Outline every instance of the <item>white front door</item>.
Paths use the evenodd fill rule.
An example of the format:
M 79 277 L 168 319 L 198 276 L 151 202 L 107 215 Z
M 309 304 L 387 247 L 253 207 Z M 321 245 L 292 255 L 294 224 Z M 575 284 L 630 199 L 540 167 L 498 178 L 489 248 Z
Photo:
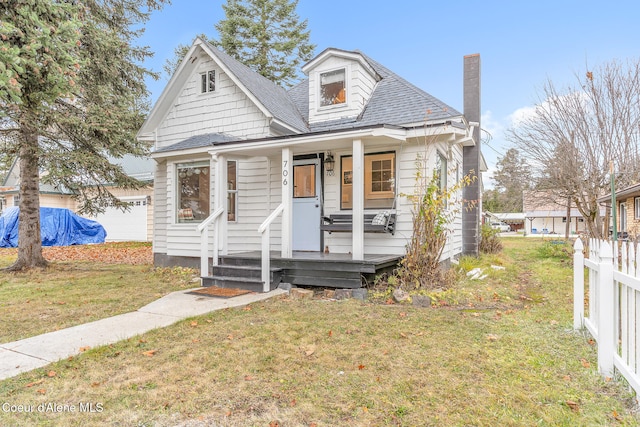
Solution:
M 321 235 L 320 231 L 321 209 L 321 176 L 320 159 L 295 160 L 293 164 L 293 210 L 292 214 L 293 232 L 293 250 L 306 251 L 321 251 L 321 246 L 320 239 Z

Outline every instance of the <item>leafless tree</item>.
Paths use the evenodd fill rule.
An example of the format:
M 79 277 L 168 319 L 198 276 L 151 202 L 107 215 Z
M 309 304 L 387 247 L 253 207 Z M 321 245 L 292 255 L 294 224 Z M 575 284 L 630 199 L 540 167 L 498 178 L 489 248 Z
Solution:
M 639 163 L 640 129 L 640 60 L 623 62 L 613 61 L 576 77 L 577 84 L 559 91 L 550 80 L 545 84 L 541 101 L 536 105 L 533 113 L 514 123 L 507 133 L 507 137 L 524 155 L 531 167 L 532 175 L 536 188 L 554 192 L 557 197 L 570 200 L 583 216 L 588 233 L 596 238 L 606 236 L 606 228 L 600 215 L 598 198 L 610 191 L 610 165 L 613 161 L 617 188 L 623 188 L 638 181 L 640 173 Z

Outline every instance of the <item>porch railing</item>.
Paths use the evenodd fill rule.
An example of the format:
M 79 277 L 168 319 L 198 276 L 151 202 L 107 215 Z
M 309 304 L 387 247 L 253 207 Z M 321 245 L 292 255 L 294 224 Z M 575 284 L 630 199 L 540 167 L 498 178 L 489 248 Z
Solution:
M 261 278 L 263 282 L 263 292 L 270 292 L 270 227 L 273 222 L 284 210 L 284 204 L 280 204 L 264 221 L 259 227 L 258 231 L 262 236 L 261 266 Z
M 224 211 L 225 210 L 221 207 L 216 210 L 213 213 L 197 226 L 197 229 L 200 233 L 200 261 L 201 277 L 209 276 L 208 255 L 209 225 L 213 223 L 214 225 L 214 235 L 212 251 L 212 257 L 213 265 L 217 265 L 218 263 L 219 241 L 218 230 L 218 220 Z

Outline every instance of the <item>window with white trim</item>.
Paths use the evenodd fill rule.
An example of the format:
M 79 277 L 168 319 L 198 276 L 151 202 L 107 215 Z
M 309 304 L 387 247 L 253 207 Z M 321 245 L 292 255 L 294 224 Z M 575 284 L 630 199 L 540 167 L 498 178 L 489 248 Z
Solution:
M 441 195 L 446 194 L 448 186 L 448 163 L 447 159 L 443 154 L 438 151 L 438 155 L 436 160 L 435 177 Z M 448 200 L 445 198 L 444 203 L 445 208 L 449 207 L 448 206 Z
M 323 107 L 333 105 L 343 104 L 346 103 L 346 93 L 345 68 L 333 71 L 327 72 L 320 74 L 320 106 Z
M 364 159 L 364 209 L 374 209 L 378 208 L 387 209 L 392 208 L 395 195 L 395 152 L 390 152 L 386 153 L 379 153 L 365 154 Z M 353 205 L 352 194 L 353 196 L 352 179 L 353 163 L 352 156 L 341 156 L 341 209 L 352 209 Z
M 436 163 L 436 169 L 435 171 L 437 183 L 441 193 L 445 193 L 447 190 L 447 184 L 448 172 L 447 159 L 442 153 L 438 152 L 438 155 Z
M 215 91 L 215 70 L 210 70 L 201 74 L 201 93 L 206 93 Z
M 228 194 L 227 198 L 228 202 L 227 207 L 227 213 L 228 221 L 233 222 L 237 222 L 237 195 L 238 191 L 237 186 L 237 161 L 227 161 L 227 180 Z
M 176 165 L 176 203 L 177 207 L 176 216 L 177 223 L 194 223 L 201 222 L 209 216 L 210 212 L 210 187 L 209 162 L 194 162 L 192 163 L 185 163 Z
M 640 219 L 640 197 L 635 197 L 634 200 L 634 218 L 636 219 Z

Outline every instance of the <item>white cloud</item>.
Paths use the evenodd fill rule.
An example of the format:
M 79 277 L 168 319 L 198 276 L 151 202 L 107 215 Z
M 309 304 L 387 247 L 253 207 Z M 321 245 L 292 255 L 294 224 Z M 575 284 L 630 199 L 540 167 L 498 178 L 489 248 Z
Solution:
M 509 117 L 510 126 L 514 127 L 518 127 L 520 123 L 521 123 L 527 119 L 532 117 L 536 115 L 536 106 L 526 106 L 515 110 Z
M 498 138 L 501 139 L 504 131 L 505 127 L 501 121 L 494 118 L 491 110 L 487 110 L 482 114 L 481 119 L 481 123 L 482 129 L 489 133 L 492 139 Z

